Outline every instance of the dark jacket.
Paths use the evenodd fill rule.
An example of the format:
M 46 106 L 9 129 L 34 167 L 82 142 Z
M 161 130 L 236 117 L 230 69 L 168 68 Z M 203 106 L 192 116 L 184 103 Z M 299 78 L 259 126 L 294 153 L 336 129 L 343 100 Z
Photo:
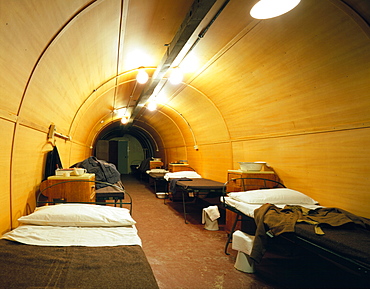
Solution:
M 95 174 L 95 179 L 96 181 L 107 182 L 111 184 L 116 184 L 114 183 L 120 182 L 120 174 L 118 170 L 116 168 L 114 164 L 106 162 L 102 160 L 98 160 L 96 157 L 92 156 L 83 161 L 76 164 L 71 167 L 74 167 L 85 168 L 87 172 L 87 173 L 91 173 Z M 99 189 L 103 187 L 105 187 L 108 185 L 104 184 L 96 183 L 96 189 Z
M 47 152 L 46 161 L 44 175 L 44 180 L 45 180 L 50 176 L 54 176 L 55 174 L 55 170 L 59 168 L 60 169 L 62 169 L 63 168 L 59 154 L 56 146 L 54 146 L 52 151 Z
M 299 206 L 292 206 L 288 205 L 283 208 L 279 208 L 272 204 L 265 204 L 254 211 L 254 217 L 257 227 L 253 246 L 251 254 L 251 258 L 258 262 L 261 260 L 266 250 L 265 247 L 269 237 L 274 237 L 286 232 L 295 232 L 295 224 L 298 222 L 305 222 L 313 225 L 313 231 L 317 234 L 324 234 L 321 225 L 325 224 L 334 227 L 338 227 L 349 223 L 353 223 L 362 227 L 370 231 L 370 220 L 366 218 L 360 217 L 339 208 L 319 208 L 312 210 Z

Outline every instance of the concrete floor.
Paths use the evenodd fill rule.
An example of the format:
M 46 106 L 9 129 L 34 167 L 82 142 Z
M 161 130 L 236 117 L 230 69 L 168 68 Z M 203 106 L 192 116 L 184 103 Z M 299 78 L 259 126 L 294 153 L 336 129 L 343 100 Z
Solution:
M 256 274 L 249 274 L 238 271 L 234 267 L 237 252 L 229 248 L 230 256 L 223 253 L 227 235 L 220 220 L 220 231 L 207 231 L 201 223 L 202 206 L 187 205 L 189 223 L 185 225 L 181 202 L 165 201 L 157 198 L 153 190 L 147 182 L 143 182 L 129 175 L 124 175 L 122 179 L 126 190 L 133 198 L 133 217 L 137 222 L 138 231 L 143 243 L 143 248 L 159 285 L 161 289 L 209 289 L 213 288 L 232 289 L 247 288 L 254 289 L 289 288 L 355 288 L 356 284 L 347 278 L 348 274 L 336 270 L 331 272 L 333 266 L 320 259 L 312 259 L 311 255 L 307 255 L 300 259 L 282 256 L 271 253 L 266 254 L 262 262 L 256 266 Z

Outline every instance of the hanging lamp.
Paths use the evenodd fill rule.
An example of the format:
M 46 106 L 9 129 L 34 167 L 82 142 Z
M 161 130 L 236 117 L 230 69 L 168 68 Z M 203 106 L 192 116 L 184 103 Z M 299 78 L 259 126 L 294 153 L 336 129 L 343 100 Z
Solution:
M 258 19 L 266 19 L 273 18 L 279 16 L 288 12 L 297 6 L 300 2 L 300 0 L 260 0 L 253 6 L 250 12 L 250 14 L 253 18 Z
M 155 111 L 157 109 L 157 105 L 155 101 L 152 101 L 148 103 L 147 108 L 149 111 Z
M 169 80 L 171 84 L 176 85 L 181 83 L 183 79 L 183 74 L 179 67 L 175 67 L 171 73 Z
M 136 77 L 137 82 L 141 84 L 145 84 L 148 80 L 149 78 L 148 74 L 145 70 L 144 67 L 140 67 L 139 70 L 139 71 Z

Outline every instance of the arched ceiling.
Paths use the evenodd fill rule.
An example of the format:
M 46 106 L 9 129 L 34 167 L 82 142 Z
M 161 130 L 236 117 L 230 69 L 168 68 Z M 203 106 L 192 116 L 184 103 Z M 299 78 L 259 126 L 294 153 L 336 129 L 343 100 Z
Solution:
M 166 135 L 166 125 L 177 127 L 180 140 L 194 146 L 202 135 L 203 126 L 193 127 L 187 118 L 191 114 L 196 121 L 198 112 L 192 111 L 189 105 L 196 103 L 198 108 L 203 107 L 215 128 L 225 126 L 225 112 L 219 111 L 223 103 L 222 96 L 214 94 L 213 88 L 224 82 L 217 81 L 227 74 L 231 86 L 240 81 L 240 60 L 231 67 L 220 66 L 217 61 L 224 56 L 232 45 L 236 45 L 241 37 L 255 28 L 260 21 L 250 17 L 248 12 L 257 0 L 152 0 L 148 1 L 128 0 L 26 0 L 22 1 L 0 1 L 0 9 L 2 26 L 1 67 L 6 77 L 2 76 L 1 95 L 9 95 L 9 100 L 2 108 L 26 122 L 31 119 L 34 127 L 46 128 L 53 122 L 62 133 L 73 136 L 74 141 L 85 143 L 94 141 L 101 131 L 119 118 L 116 109 L 126 108 L 131 119 L 127 129 L 133 126 L 145 127 L 161 135 Z M 329 5 L 334 5 L 353 17 L 358 24 L 370 23 L 369 4 L 368 0 L 328 0 Z M 167 81 L 172 66 L 195 65 L 186 74 L 181 85 L 172 85 Z M 138 84 L 135 79 L 139 67 L 145 67 L 152 79 L 145 85 Z M 144 106 L 147 100 L 155 97 L 160 106 L 158 112 L 150 112 Z M 323 1 L 303 0 L 294 13 L 299 13 L 308 5 L 322 5 Z M 208 142 L 225 137 L 215 134 L 204 136 Z M 206 79 L 210 79 L 212 85 L 203 85 Z M 233 108 L 229 107 L 230 116 Z

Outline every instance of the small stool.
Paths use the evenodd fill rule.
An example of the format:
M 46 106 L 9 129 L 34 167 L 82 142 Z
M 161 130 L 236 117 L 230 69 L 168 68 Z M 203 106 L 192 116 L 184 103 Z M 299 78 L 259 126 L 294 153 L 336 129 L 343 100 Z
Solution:
M 233 233 L 232 240 L 232 249 L 237 250 L 238 254 L 234 266 L 237 270 L 248 273 L 254 273 L 254 262 L 249 256 L 252 250 L 254 238 L 254 236 L 245 233 L 241 231 L 238 230 Z

